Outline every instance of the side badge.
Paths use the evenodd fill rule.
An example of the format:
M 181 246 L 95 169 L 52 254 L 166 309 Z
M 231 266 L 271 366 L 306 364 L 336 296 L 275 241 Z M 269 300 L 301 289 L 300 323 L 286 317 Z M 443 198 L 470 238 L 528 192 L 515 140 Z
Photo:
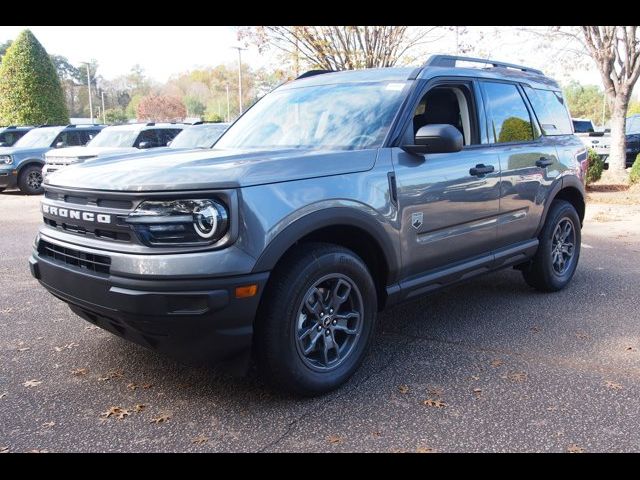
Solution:
M 423 224 L 423 212 L 413 212 L 411 218 L 411 222 L 413 227 L 417 230 L 421 229 L 420 228 Z

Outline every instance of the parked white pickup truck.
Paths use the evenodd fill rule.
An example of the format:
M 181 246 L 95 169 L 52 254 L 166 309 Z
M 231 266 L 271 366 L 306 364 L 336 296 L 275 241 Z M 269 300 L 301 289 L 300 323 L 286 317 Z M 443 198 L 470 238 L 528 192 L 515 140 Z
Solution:
M 594 149 L 602 160 L 606 160 L 610 153 L 610 134 L 604 130 L 598 131 L 590 119 L 572 118 L 574 132 L 581 140 L 586 147 Z

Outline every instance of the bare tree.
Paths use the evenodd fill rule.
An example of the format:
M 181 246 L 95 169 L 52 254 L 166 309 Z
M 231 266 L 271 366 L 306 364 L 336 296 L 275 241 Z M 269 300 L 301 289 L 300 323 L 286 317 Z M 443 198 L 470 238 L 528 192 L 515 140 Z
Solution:
M 627 112 L 633 88 L 640 74 L 640 43 L 638 26 L 581 26 L 585 45 L 596 64 L 602 79 L 608 104 L 611 111 L 611 132 L 612 138 L 610 158 L 609 164 L 613 174 L 621 177 L 625 175 L 626 148 L 625 133 Z
M 431 36 L 441 27 L 427 27 L 415 28 L 404 26 L 263 26 L 259 27 L 239 27 L 239 38 L 257 45 L 260 50 L 273 47 L 282 51 L 292 58 L 295 66 L 301 60 L 313 68 L 333 70 L 343 70 L 394 66 L 407 52 L 416 47 L 434 40 Z

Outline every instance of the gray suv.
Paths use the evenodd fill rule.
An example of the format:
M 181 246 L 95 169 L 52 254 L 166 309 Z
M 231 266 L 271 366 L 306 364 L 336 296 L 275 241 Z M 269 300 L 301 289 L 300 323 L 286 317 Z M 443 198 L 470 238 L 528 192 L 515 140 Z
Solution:
M 360 365 L 371 342 L 378 310 L 491 271 L 511 266 L 522 271 L 525 281 L 537 290 L 552 292 L 564 288 L 575 273 L 580 253 L 581 227 L 585 212 L 584 183 L 587 160 L 585 147 L 576 136 L 558 84 L 537 70 L 501 62 L 435 55 L 422 67 L 308 73 L 266 95 L 230 127 L 211 150 L 185 151 L 148 157 L 84 163 L 47 177 L 42 208 L 44 221 L 34 242 L 30 271 L 50 293 L 68 303 L 72 311 L 93 324 L 145 346 L 191 362 L 223 365 L 237 372 L 246 370 L 251 357 L 266 379 L 279 388 L 305 395 L 322 394 L 343 384 Z M 458 67 L 459 61 L 489 65 L 485 68 Z

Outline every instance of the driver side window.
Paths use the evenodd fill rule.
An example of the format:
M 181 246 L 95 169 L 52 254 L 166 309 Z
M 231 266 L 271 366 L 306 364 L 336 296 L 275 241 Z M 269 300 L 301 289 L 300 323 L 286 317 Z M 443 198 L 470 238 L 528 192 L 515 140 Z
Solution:
M 422 126 L 434 124 L 450 124 L 459 130 L 463 136 L 464 146 L 479 144 L 478 133 L 475 111 L 473 107 L 473 97 L 469 88 L 465 85 L 439 85 L 427 91 L 420 101 L 414 113 L 413 120 L 413 127 L 414 135 Z

